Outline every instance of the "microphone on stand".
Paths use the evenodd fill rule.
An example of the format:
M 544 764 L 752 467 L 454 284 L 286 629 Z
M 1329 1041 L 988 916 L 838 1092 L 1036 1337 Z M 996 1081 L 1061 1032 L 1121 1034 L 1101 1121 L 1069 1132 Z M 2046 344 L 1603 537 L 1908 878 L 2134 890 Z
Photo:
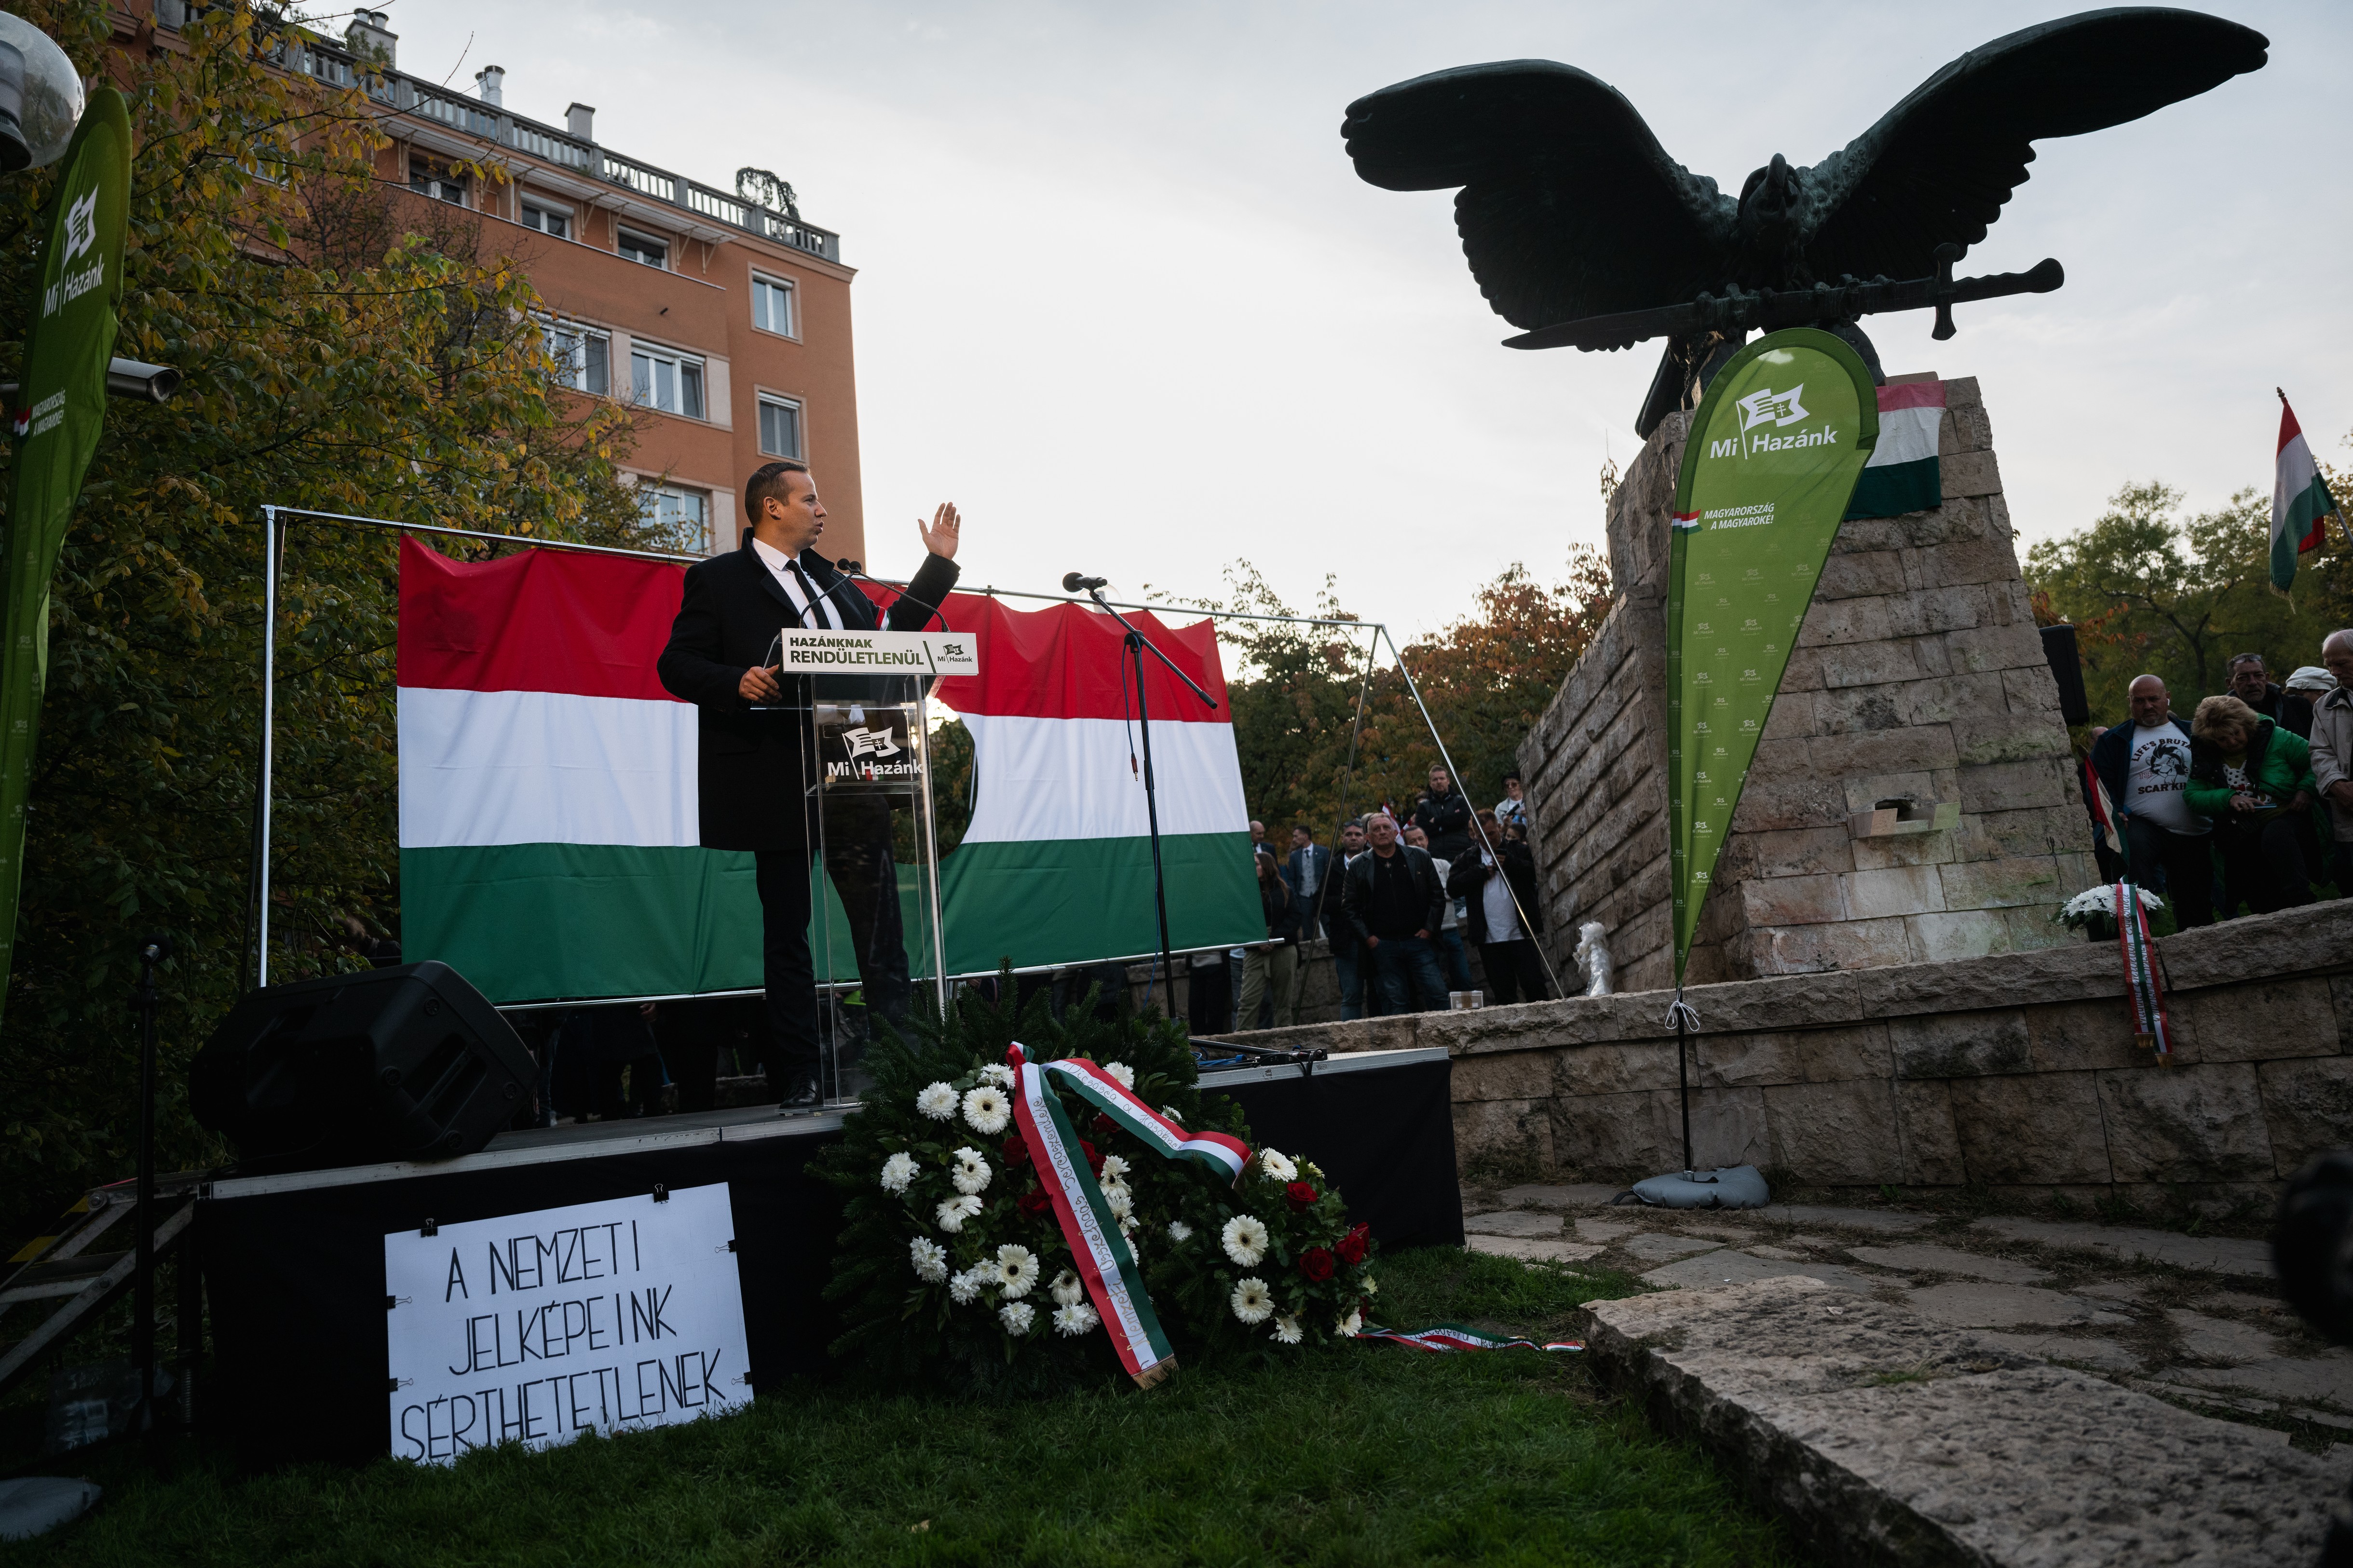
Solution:
M 836 569 L 847 578 L 854 578 L 869 582 L 876 581 L 863 572 L 862 563 L 849 558 L 835 562 Z M 927 630 L 933 618 L 940 618 L 943 631 L 948 629 L 938 606 L 915 598 L 902 588 L 900 596 L 926 608 L 930 612 L 917 630 Z M 879 619 L 881 614 L 878 606 L 876 612 Z
M 1074 571 L 1066 574 L 1062 580 L 1062 585 L 1066 593 L 1073 594 L 1098 590 L 1107 585 L 1107 579 L 1103 577 L 1090 577 Z

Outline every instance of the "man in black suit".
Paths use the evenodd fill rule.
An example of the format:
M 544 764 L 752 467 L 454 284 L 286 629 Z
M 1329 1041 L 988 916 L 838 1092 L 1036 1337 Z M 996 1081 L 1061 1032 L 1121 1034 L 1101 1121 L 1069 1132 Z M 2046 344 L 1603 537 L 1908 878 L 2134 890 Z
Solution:
M 739 551 L 697 563 L 686 572 L 682 603 L 657 670 L 666 689 L 698 707 L 700 835 L 703 847 L 753 851 L 764 916 L 764 978 L 774 1052 L 769 1072 L 787 1110 L 821 1104 L 818 1019 L 809 943 L 812 831 L 807 791 L 815 775 L 806 744 L 807 693 L 789 692 L 769 656 L 785 627 L 913 631 L 925 626 L 956 580 L 960 521 L 953 505 L 942 505 L 931 525 L 917 524 L 929 556 L 884 620 L 857 586 L 814 550 L 827 517 L 807 464 L 785 459 L 763 466 L 744 486 L 744 507 L 752 524 Z M 880 909 L 850 910 L 862 980 L 872 985 L 890 966 L 873 935 L 882 924 Z M 843 878 L 831 865 L 847 904 L 879 906 L 886 892 L 881 876 Z M 888 860 L 888 813 L 881 813 L 881 859 Z M 887 889 L 891 914 L 896 911 L 895 873 Z

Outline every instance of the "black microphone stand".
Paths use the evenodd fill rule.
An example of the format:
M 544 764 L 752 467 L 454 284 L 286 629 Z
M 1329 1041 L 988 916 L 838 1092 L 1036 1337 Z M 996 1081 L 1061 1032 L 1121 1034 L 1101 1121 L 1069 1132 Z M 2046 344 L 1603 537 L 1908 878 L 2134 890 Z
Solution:
M 154 1317 L 155 1100 L 157 1070 L 156 1016 L 160 997 L 156 984 L 156 965 L 171 954 L 171 942 L 165 935 L 151 934 L 140 943 L 141 982 L 132 994 L 141 1017 L 138 1152 L 134 1244 L 133 1359 L 139 1387 L 132 1430 L 146 1437 L 154 1432 L 155 1321 Z M 185 1248 L 182 1268 L 187 1267 Z
M 1088 588 L 1089 597 L 1124 629 L 1126 652 L 1133 664 L 1143 756 L 1143 779 L 1146 794 L 1148 827 L 1154 873 L 1160 960 L 1169 1016 L 1173 1017 L 1176 1010 L 1168 921 L 1166 909 L 1165 881 L 1156 811 L 1156 792 L 1152 761 L 1148 710 L 1145 689 L 1143 653 L 1148 650 L 1211 710 L 1218 706 L 1216 700 L 1103 598 L 1100 588 Z

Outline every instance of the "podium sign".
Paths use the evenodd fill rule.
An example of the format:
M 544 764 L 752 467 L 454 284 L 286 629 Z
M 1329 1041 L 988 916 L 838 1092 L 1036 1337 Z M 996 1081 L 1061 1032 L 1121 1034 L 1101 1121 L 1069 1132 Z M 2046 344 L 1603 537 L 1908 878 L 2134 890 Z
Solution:
M 818 743 L 818 784 L 821 790 L 908 796 L 919 785 L 923 763 L 914 707 L 902 704 L 867 706 L 818 702 L 811 714 Z
M 921 676 L 974 676 L 978 674 L 977 643 L 971 636 L 957 633 L 807 630 L 787 628 L 779 634 L 773 658 L 786 674 Z

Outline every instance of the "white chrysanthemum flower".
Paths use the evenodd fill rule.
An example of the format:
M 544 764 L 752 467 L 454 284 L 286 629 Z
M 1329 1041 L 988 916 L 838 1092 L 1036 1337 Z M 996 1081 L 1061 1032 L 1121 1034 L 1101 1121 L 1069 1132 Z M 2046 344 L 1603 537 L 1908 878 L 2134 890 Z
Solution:
M 1270 1148 L 1260 1150 L 1257 1159 L 1261 1173 L 1271 1179 L 1287 1184 L 1297 1179 L 1298 1168 L 1290 1158 Z
M 1092 1306 L 1082 1303 L 1062 1305 L 1054 1311 L 1052 1320 L 1056 1333 L 1067 1337 L 1077 1337 L 1091 1331 L 1101 1320 Z
M 1229 1297 L 1229 1302 L 1236 1318 L 1246 1325 L 1254 1325 L 1266 1320 L 1272 1315 L 1274 1308 L 1271 1295 L 1264 1281 L 1255 1277 L 1249 1277 L 1240 1281 Z
M 1297 1163 L 1300 1170 L 1306 1178 L 1321 1185 L 1326 1184 L 1326 1179 L 1322 1169 L 1311 1161 L 1302 1160 Z
M 942 1229 L 950 1233 L 959 1232 L 967 1219 L 978 1215 L 983 1206 L 979 1198 L 970 1194 L 960 1195 L 941 1201 L 935 1211 L 935 1220 Z
M 1359 1289 L 1364 1295 L 1369 1297 L 1377 1294 L 1377 1281 L 1368 1276 L 1360 1282 Z
M 1182 1116 L 1175 1107 L 1170 1105 L 1164 1105 L 1160 1110 L 1161 1116 L 1173 1122 L 1182 1124 Z
M 962 1106 L 965 1120 L 976 1131 L 986 1136 L 993 1136 L 1003 1131 L 1011 1119 L 1012 1110 L 1011 1103 L 1003 1092 L 995 1087 L 984 1086 L 966 1092 L 963 1098 Z
M 977 1297 L 983 1282 L 976 1277 L 977 1269 L 955 1273 L 947 1280 L 952 1301 L 958 1305 L 971 1304 Z
M 1222 1228 L 1221 1240 L 1225 1253 L 1236 1264 L 1245 1268 L 1256 1266 L 1264 1256 L 1269 1243 L 1269 1233 L 1264 1224 L 1254 1215 L 1243 1215 L 1229 1219 Z
M 1135 1077 L 1134 1069 L 1124 1062 L 1113 1061 L 1102 1065 L 1104 1073 L 1132 1091 L 1134 1086 Z
M 1133 1211 L 1133 1194 L 1124 1184 L 1114 1183 L 1103 1189 L 1106 1206 L 1115 1219 L 1125 1219 Z
M 921 1114 L 933 1120 L 946 1121 L 954 1116 L 957 1103 L 957 1096 L 952 1087 L 944 1082 L 935 1081 L 920 1091 L 916 1099 L 916 1108 Z
M 1180 1219 L 1171 1221 L 1166 1229 L 1172 1242 L 1180 1244 L 1188 1239 L 1193 1233 L 1192 1228 L 1187 1222 Z
M 1275 1326 L 1271 1336 L 1276 1342 L 1286 1345 L 1295 1345 L 1301 1343 L 1304 1336 L 1302 1327 L 1296 1316 L 1286 1314 L 1275 1318 Z
M 1049 1287 L 1055 1301 L 1061 1306 L 1071 1306 L 1083 1300 L 1085 1293 L 1083 1284 L 1073 1272 L 1066 1268 L 1059 1273 Z
M 1036 1321 L 1035 1309 L 1029 1302 L 1016 1301 L 1005 1304 L 998 1310 L 998 1316 L 1006 1330 L 1017 1337 L 1027 1335 Z
M 1016 1076 L 1011 1067 L 1000 1063 L 990 1065 L 980 1070 L 979 1078 L 984 1084 L 994 1084 L 1002 1088 L 1011 1089 L 1017 1081 Z
M 1355 1337 L 1358 1334 L 1362 1325 L 1361 1312 L 1353 1308 L 1348 1314 L 1335 1323 L 1335 1333 L 1341 1337 Z
M 891 1155 L 882 1168 L 880 1180 L 883 1189 L 893 1194 L 904 1194 L 920 1169 L 918 1163 L 907 1153 L 900 1152 Z
M 1102 1177 L 1108 1182 L 1121 1181 L 1129 1172 L 1131 1167 L 1124 1158 L 1115 1154 L 1107 1154 L 1103 1158 Z
M 1001 1295 L 1009 1300 L 1024 1296 L 1038 1283 L 1041 1271 L 1036 1256 L 1029 1248 L 1014 1243 L 998 1247 L 996 1256 L 996 1266 Z
M 952 1176 L 952 1181 L 959 1193 L 975 1195 L 986 1189 L 992 1180 L 993 1172 L 980 1152 L 968 1146 L 955 1150 L 954 1155 L 958 1166 Z
M 940 1283 L 947 1279 L 946 1254 L 944 1248 L 927 1238 L 916 1237 L 912 1240 L 910 1249 L 912 1264 L 920 1279 L 928 1284 Z

